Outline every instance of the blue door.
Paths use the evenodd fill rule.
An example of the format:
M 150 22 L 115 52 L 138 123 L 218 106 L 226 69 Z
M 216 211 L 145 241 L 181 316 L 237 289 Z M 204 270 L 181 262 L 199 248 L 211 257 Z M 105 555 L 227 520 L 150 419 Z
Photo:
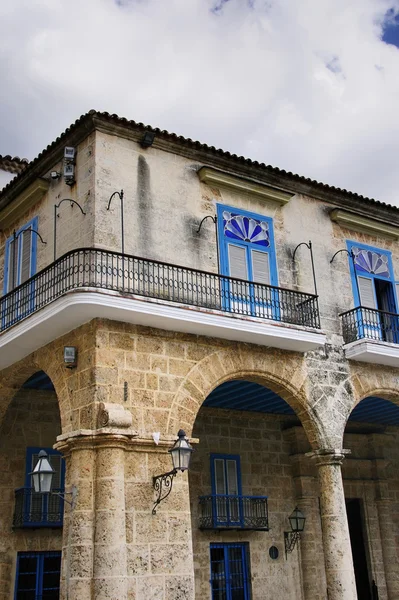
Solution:
M 351 263 L 352 284 L 354 292 L 355 306 L 360 306 L 357 316 L 358 337 L 395 343 L 399 342 L 398 310 L 395 295 L 395 289 L 391 257 L 389 252 L 362 245 L 348 243 L 348 247 L 353 252 L 355 272 Z
M 240 457 L 236 455 L 231 455 L 211 454 L 212 501 L 213 503 L 212 512 L 215 527 L 230 527 L 236 525 L 238 528 L 242 523 L 242 499 L 240 469 Z
M 212 600 L 249 600 L 249 586 L 248 557 L 248 544 L 243 543 L 239 544 L 228 543 L 226 544 L 211 544 L 210 548 L 211 562 L 211 580 Z
M 274 248 L 273 229 L 272 219 L 244 211 L 224 206 L 218 204 L 218 230 L 221 264 L 221 273 L 238 280 L 234 282 L 226 280 L 223 284 L 222 289 L 223 309 L 240 314 L 257 316 L 277 320 L 280 314 L 278 300 L 278 291 L 268 286 L 277 286 L 277 273 Z

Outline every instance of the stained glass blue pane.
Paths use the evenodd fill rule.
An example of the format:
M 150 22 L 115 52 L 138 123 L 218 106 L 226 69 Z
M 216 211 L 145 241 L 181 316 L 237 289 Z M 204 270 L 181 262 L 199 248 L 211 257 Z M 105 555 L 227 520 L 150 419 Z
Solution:
M 353 247 L 354 259 L 356 270 L 360 272 L 364 272 L 385 277 L 390 277 L 387 255 L 379 253 L 374 251 Z
M 254 219 L 254 218 L 232 213 L 228 211 L 223 211 L 223 226 L 225 236 L 232 239 L 244 241 L 259 245 L 266 247 L 270 246 L 269 230 L 269 226 L 267 222 Z

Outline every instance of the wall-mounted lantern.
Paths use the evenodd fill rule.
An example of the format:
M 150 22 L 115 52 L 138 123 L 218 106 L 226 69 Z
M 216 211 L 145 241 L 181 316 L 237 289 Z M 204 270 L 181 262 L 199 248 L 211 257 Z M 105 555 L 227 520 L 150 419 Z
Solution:
M 140 141 L 140 146 L 144 149 L 151 147 L 154 141 L 155 137 L 155 133 L 151 131 L 147 130 L 148 131 L 145 131 Z
M 305 524 L 306 519 L 302 512 L 296 507 L 290 516 L 289 519 L 291 530 L 290 532 L 284 532 L 285 547 L 286 557 L 287 559 L 287 554 L 292 552 L 297 542 L 300 538 L 300 534 L 303 532 Z
M 50 462 L 49 462 L 47 453 L 43 450 L 41 450 L 38 455 L 38 460 L 33 471 L 29 474 L 32 478 L 33 485 L 35 493 L 56 495 L 73 507 L 76 499 L 77 491 L 76 487 L 74 485 L 71 492 L 65 492 L 64 494 L 52 491 L 52 481 L 55 471 L 51 466 Z M 73 499 L 69 500 L 64 495 L 71 495 Z
M 52 480 L 55 470 L 51 466 L 49 462 L 47 453 L 43 450 L 41 450 L 38 455 L 38 461 L 35 466 L 34 470 L 30 474 L 32 478 L 35 492 L 44 494 L 45 493 L 50 493 Z
M 76 347 L 72 346 L 65 346 L 64 349 L 64 363 L 66 367 L 70 369 L 78 367 L 77 366 L 77 358 L 78 352 Z
M 186 437 L 185 432 L 181 429 L 178 433 L 178 438 L 171 449 L 167 452 L 171 454 L 173 469 L 166 473 L 153 477 L 153 486 L 158 495 L 153 507 L 152 514 L 156 515 L 156 509 L 160 502 L 168 497 L 173 487 L 173 480 L 178 471 L 184 471 L 188 470 L 193 449 Z

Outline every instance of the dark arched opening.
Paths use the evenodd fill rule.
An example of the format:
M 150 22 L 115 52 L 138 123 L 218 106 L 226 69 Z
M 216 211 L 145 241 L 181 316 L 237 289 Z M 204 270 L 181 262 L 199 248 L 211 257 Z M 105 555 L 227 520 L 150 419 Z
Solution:
M 49 454 L 49 460 L 55 472 L 53 478 L 53 491 L 63 492 L 65 472 L 64 462 L 60 454 L 53 449 L 57 436 L 61 434 L 61 425 L 58 399 L 53 384 L 47 374 L 39 370 L 26 380 L 9 403 L 0 427 L 0 462 L 2 474 L 0 481 L 0 494 L 2 498 L 2 517 L 0 521 L 0 537 L 3 545 L 2 562 L 13 566 L 15 570 L 15 589 L 4 590 L 8 597 L 46 597 L 52 587 L 52 598 L 57 598 L 61 557 L 63 513 L 63 502 L 59 496 L 51 494 L 39 494 L 34 492 L 30 474 L 36 464 L 39 451 L 43 449 Z M 4 585 L 9 585 L 14 578 L 6 577 Z
M 399 552 L 399 540 L 395 532 L 399 530 L 399 498 L 396 493 L 399 486 L 399 406 L 386 398 L 375 396 L 368 396 L 359 402 L 352 411 L 349 417 L 344 434 L 344 447 L 350 451 L 343 465 L 343 474 L 347 513 L 354 565 L 358 598 L 373 600 L 377 597 L 395 597 L 393 590 L 396 585 L 396 574 L 391 575 L 391 565 L 397 563 Z M 382 550 L 384 560 L 379 559 Z
M 289 529 L 288 517 L 300 500 L 300 492 L 296 485 L 296 478 L 301 472 L 302 459 L 311 448 L 305 432 L 298 417 L 291 406 L 278 394 L 265 386 L 246 380 L 230 380 L 218 386 L 206 398 L 197 415 L 193 430 L 193 438 L 200 438 L 191 461 L 189 476 L 195 572 L 196 597 L 230 597 L 234 587 L 237 598 L 262 597 L 266 594 L 285 598 L 289 588 L 292 597 L 302 597 L 301 579 L 298 575 L 300 557 L 296 549 L 285 561 L 284 532 Z M 318 535 L 318 541 L 312 543 L 317 552 L 321 534 L 313 529 L 312 517 L 308 514 L 309 532 L 313 538 Z M 324 568 L 322 554 L 319 550 L 320 566 L 316 555 L 314 562 L 315 572 Z M 309 486 L 317 487 L 317 478 L 310 474 L 307 481 Z M 318 492 L 315 492 L 315 512 L 318 506 L 317 500 Z

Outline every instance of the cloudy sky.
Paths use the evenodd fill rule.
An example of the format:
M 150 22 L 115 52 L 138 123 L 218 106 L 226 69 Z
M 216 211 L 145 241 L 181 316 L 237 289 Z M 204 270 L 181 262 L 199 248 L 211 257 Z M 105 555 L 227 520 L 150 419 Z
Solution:
M 76 118 L 91 108 L 104 110 L 187 136 L 260 161 L 399 206 L 399 46 L 399 0 L 16 0 L 0 2 L 0 154 L 9 154 L 32 159 Z

